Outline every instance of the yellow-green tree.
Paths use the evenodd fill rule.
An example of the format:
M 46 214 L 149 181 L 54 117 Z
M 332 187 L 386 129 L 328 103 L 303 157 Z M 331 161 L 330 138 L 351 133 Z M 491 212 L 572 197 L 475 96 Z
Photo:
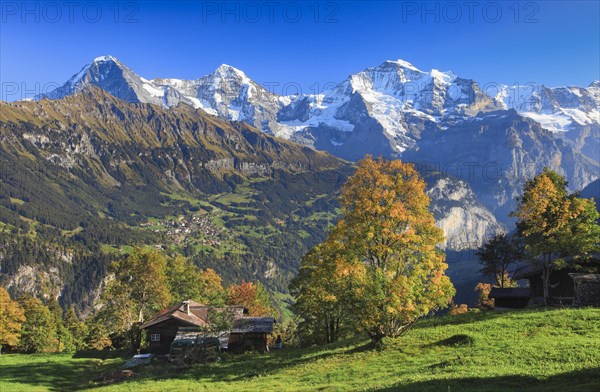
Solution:
M 453 285 L 445 274 L 447 267 L 444 254 L 437 247 L 443 242 L 443 233 L 436 225 L 429 209 L 429 199 L 425 192 L 425 184 L 412 165 L 399 161 L 375 160 L 368 156 L 360 162 L 356 171 L 345 184 L 340 198 L 342 217 L 329 235 L 327 242 L 335 249 L 332 256 L 321 248 L 314 250 L 319 254 L 311 256 L 321 258 L 328 267 L 323 270 L 334 270 L 332 263 L 336 265 L 334 274 L 336 278 L 329 284 L 318 283 L 324 287 L 321 297 L 331 296 L 340 299 L 340 294 L 345 293 L 343 303 L 350 308 L 359 329 L 365 331 L 374 342 L 379 342 L 385 337 L 396 337 L 405 332 L 418 318 L 449 305 L 455 292 Z M 306 259 L 301 268 L 310 263 Z
M 334 342 L 343 337 L 345 333 L 353 331 L 355 327 L 353 315 L 352 296 L 349 276 L 356 266 L 346 262 L 340 243 L 334 240 L 332 233 L 325 242 L 316 246 L 303 257 L 298 274 L 292 281 L 290 285 L 290 292 L 296 299 L 292 310 L 303 318 L 298 327 L 303 339 L 303 344 L 322 343 L 329 343 Z
M 63 318 L 63 311 L 57 299 L 55 298 L 51 298 L 47 300 L 46 299 L 45 304 L 48 308 L 53 318 L 53 322 L 56 328 L 57 346 L 55 351 L 60 352 L 66 351 L 69 352 L 75 351 L 76 349 L 74 342 L 74 338 L 70 330 L 65 326 Z
M 24 298 L 20 301 L 26 315 L 26 319 L 22 326 L 21 335 L 18 347 L 21 351 L 32 353 L 37 352 L 49 352 L 58 351 L 58 342 L 56 321 L 48 307 L 43 304 L 38 298 Z
M 205 269 L 207 270 L 198 270 L 197 277 L 201 294 L 199 303 L 201 302 L 215 306 L 220 306 L 224 304 L 226 299 L 226 292 L 222 285 L 222 278 L 217 272 L 210 268 Z
M 228 287 L 227 292 L 227 304 L 232 305 L 243 305 L 248 311 L 249 316 L 260 317 L 273 316 L 274 312 L 271 299 L 269 294 L 265 287 L 259 282 L 255 283 L 243 281 L 239 284 L 235 284 Z
M 224 303 L 226 293 L 222 286 L 222 279 L 214 270 L 210 269 L 202 270 L 190 260 L 181 256 L 177 256 L 169 259 L 168 258 L 166 271 L 167 279 L 170 291 L 174 302 L 179 302 L 190 299 L 200 303 L 218 306 Z
M 541 269 L 545 303 L 548 304 L 550 275 L 554 269 L 566 266 L 567 262 L 576 267 L 584 267 L 586 259 L 594 252 L 599 250 L 600 227 L 597 222 L 599 216 L 593 199 L 587 199 L 579 198 L 577 194 L 569 194 L 567 190 L 567 181 L 561 176 L 546 167 L 543 172 L 525 184 L 523 194 L 518 200 L 517 209 L 513 214 L 518 218 L 517 227 L 519 235 L 523 237 L 527 254 L 531 263 Z
M 445 256 L 437 247 L 443 242 L 443 232 L 435 226 L 433 215 L 428 209 L 430 201 L 425 192 L 425 184 L 412 165 L 399 161 L 375 160 L 368 156 L 360 162 L 355 174 L 344 184 L 341 197 L 342 217 L 334 231 L 343 243 L 350 260 L 364 267 L 364 273 L 355 275 L 356 313 L 360 327 L 367 332 L 374 342 L 379 342 L 384 337 L 396 337 L 405 332 L 418 318 L 449 305 L 455 292 L 449 277 L 444 274 L 447 267 Z
M 25 320 L 24 311 L 18 302 L 11 299 L 9 293 L 4 288 L 0 287 L 0 353 L 3 346 L 9 346 L 14 347 L 18 345 L 21 334 L 22 325 Z
M 64 315 L 63 326 L 70 332 L 72 339 L 71 343 L 74 350 L 81 350 L 85 349 L 85 340 L 88 334 L 88 330 L 86 324 L 82 321 L 79 318 L 75 312 L 74 305 L 70 305 L 69 309 Z
M 137 350 L 141 342 L 141 332 L 138 326 L 149 317 L 170 304 L 171 298 L 166 273 L 167 262 L 165 257 L 157 251 L 152 251 L 137 249 L 126 258 L 116 261 L 111 266 L 110 271 L 114 277 L 108 284 L 101 297 L 100 303 L 102 307 L 98 316 L 100 320 L 104 322 L 111 334 L 126 334 L 133 349 Z

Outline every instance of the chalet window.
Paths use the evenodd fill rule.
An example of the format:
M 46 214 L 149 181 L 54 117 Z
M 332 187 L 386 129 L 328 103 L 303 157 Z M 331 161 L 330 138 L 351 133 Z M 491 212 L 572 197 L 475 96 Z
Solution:
M 150 337 L 150 341 L 153 342 L 159 342 L 160 340 L 160 334 L 151 334 Z

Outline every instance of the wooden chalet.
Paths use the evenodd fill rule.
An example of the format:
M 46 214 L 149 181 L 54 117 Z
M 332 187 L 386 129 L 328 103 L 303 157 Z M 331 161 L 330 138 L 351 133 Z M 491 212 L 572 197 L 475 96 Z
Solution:
M 207 334 L 206 330 L 210 329 L 210 321 L 212 312 L 228 312 L 233 322 L 233 327 L 231 331 L 222 331 L 218 333 L 222 348 L 234 349 L 232 351 L 240 351 L 249 346 L 254 347 L 257 351 L 262 352 L 268 350 L 266 345 L 268 334 L 272 333 L 274 321 L 273 317 L 243 317 L 247 310 L 242 306 L 229 306 L 221 308 L 217 308 L 187 300 L 169 307 L 163 310 L 142 324 L 141 328 L 146 330 L 149 344 L 149 352 L 156 355 L 166 355 L 170 353 L 171 344 L 179 334 Z
M 557 269 L 553 269 L 549 278 L 549 297 L 551 304 L 558 305 L 579 305 L 588 304 L 592 306 L 599 306 L 600 299 L 594 297 L 598 292 L 598 282 L 596 277 L 600 275 L 580 273 L 581 271 L 571 267 Z M 513 275 L 513 279 L 518 280 L 527 280 L 530 293 L 530 299 L 532 303 L 543 304 L 543 295 L 544 291 L 543 286 L 542 271 L 541 267 L 531 263 L 525 263 L 517 267 Z M 587 263 L 587 268 L 600 268 L 600 254 L 592 254 L 592 260 Z M 569 257 L 565 261 L 570 261 L 573 259 Z
M 192 327 L 200 331 L 209 327 L 209 318 L 210 312 L 215 310 L 215 308 L 189 300 L 174 305 L 163 310 L 142 324 L 141 328 L 147 331 L 150 353 L 158 355 L 165 355 L 169 353 L 170 346 L 177 334 L 180 327 L 188 331 Z M 243 306 L 230 306 L 225 309 L 231 312 L 234 320 L 243 317 L 245 309 Z
M 574 270 L 564 269 L 555 269 L 550 273 L 549 284 L 549 297 L 552 302 L 558 304 L 570 304 L 573 300 L 574 286 L 573 279 L 568 275 Z M 534 303 L 543 303 L 544 287 L 543 289 L 542 269 L 534 264 L 524 264 L 516 269 L 513 275 L 513 279 L 518 280 L 527 280 L 530 291 L 530 296 Z

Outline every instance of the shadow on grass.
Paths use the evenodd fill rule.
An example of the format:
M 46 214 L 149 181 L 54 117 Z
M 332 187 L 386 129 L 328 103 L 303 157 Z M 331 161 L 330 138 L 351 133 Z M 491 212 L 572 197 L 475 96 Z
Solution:
M 351 339 L 317 347 L 298 349 L 289 349 L 273 352 L 269 354 L 260 354 L 256 353 L 224 355 L 221 362 L 202 365 L 197 365 L 184 369 L 178 369 L 170 364 L 152 365 L 132 369 L 138 374 L 134 379 L 123 381 L 123 385 L 132 382 L 160 380 L 167 378 L 177 380 L 202 380 L 208 382 L 231 382 L 242 381 L 275 374 L 285 369 L 336 356 L 341 356 L 366 351 L 372 348 L 369 343 L 361 345 L 362 340 Z M 356 346 L 348 349 L 349 343 Z M 94 388 L 88 384 L 88 388 Z
M 448 346 L 452 347 L 465 346 L 471 346 L 474 344 L 474 340 L 471 336 L 464 334 L 458 334 L 450 337 L 430 344 L 429 346 Z
M 118 368 L 122 364 L 118 361 L 106 365 L 102 359 L 95 358 L 81 359 L 65 358 L 67 359 L 58 358 L 59 354 L 55 357 L 52 355 L 46 355 L 45 360 L 35 361 L 31 363 L 2 364 L 0 368 L 0 383 L 5 382 L 20 384 L 31 387 L 44 387 L 50 390 L 55 391 L 78 390 L 89 387 L 89 381 L 94 377 L 104 372 Z
M 502 391 L 561 392 L 565 391 L 578 392 L 598 391 L 600 386 L 600 367 L 558 374 L 543 380 L 539 380 L 533 377 L 521 376 L 505 376 L 478 378 L 465 378 L 425 381 L 403 384 L 397 384 L 390 387 L 369 390 L 373 392 L 444 391 L 466 391 L 489 392 Z
M 78 359 L 99 359 L 103 360 L 110 359 L 117 359 L 115 358 L 127 359 L 131 358 L 134 354 L 128 350 L 86 350 L 82 351 L 77 351 L 73 356 L 73 358 Z
M 359 345 L 351 349 L 347 350 L 342 353 L 346 354 L 350 354 L 348 355 L 359 353 L 370 351 L 374 351 L 381 348 L 378 348 L 376 344 L 371 341 L 367 341 L 365 344 Z

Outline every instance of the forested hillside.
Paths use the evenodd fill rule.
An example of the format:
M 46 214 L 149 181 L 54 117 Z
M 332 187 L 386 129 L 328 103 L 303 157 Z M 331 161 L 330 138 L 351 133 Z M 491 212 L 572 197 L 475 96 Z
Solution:
M 0 103 L 0 163 L 3 169 L 0 175 L 0 282 L 14 293 L 30 292 L 47 296 L 59 296 L 64 307 L 73 302 L 84 309 L 91 305 L 104 276 L 108 262 L 138 246 L 163 248 L 167 253 L 178 252 L 190 257 L 199 265 L 216 269 L 226 280 L 259 279 L 273 289 L 284 291 L 300 257 L 313 245 L 323 238 L 335 211 L 337 189 L 351 170 L 343 161 L 323 153 L 266 135 L 243 123 L 227 122 L 185 105 L 167 110 L 148 104 L 127 104 L 94 87 L 60 101 Z

